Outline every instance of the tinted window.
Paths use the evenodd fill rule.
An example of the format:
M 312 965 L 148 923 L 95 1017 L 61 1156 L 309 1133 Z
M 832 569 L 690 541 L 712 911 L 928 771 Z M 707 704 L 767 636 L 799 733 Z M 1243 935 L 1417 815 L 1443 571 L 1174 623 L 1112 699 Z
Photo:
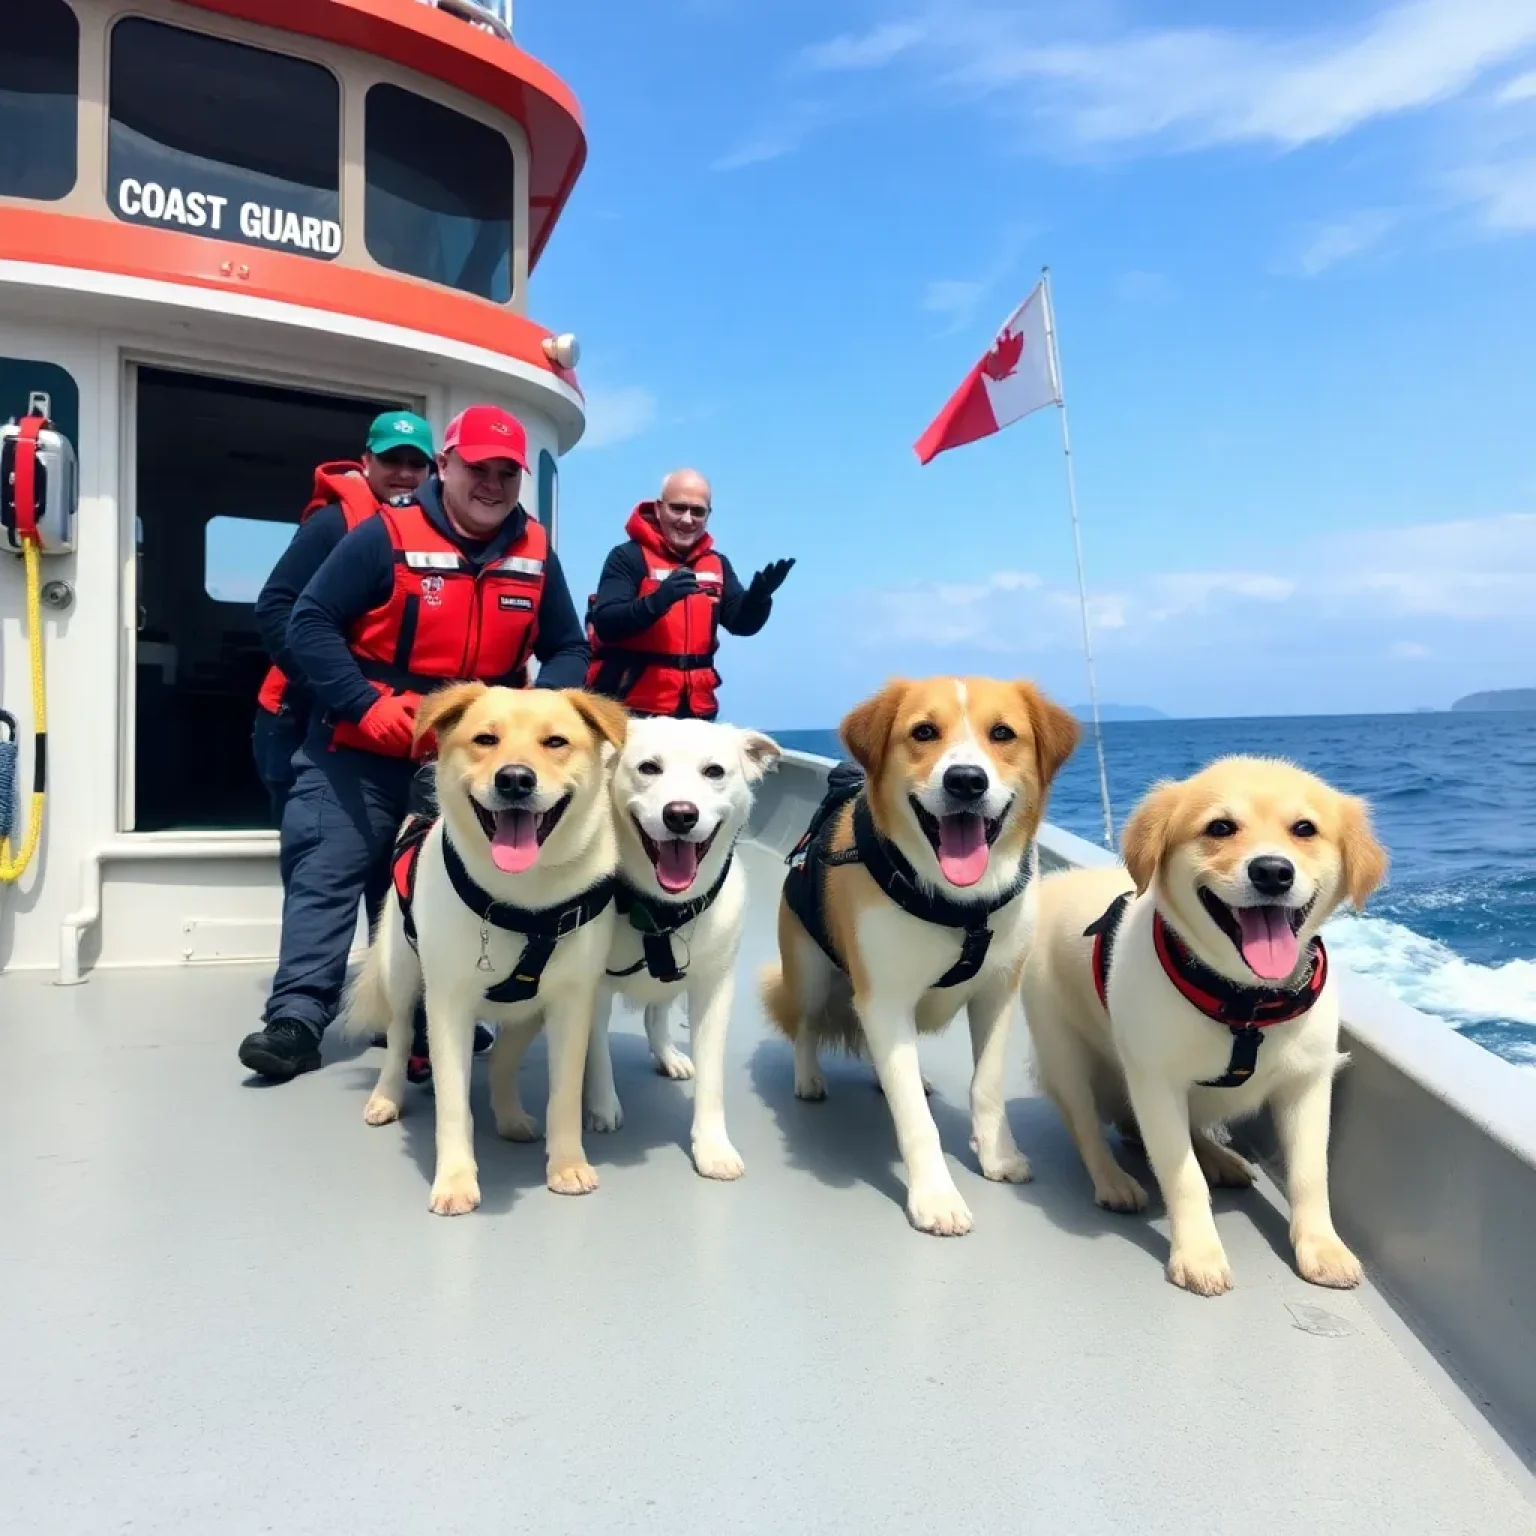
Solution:
M 48 395 L 51 418 L 55 426 L 70 440 L 79 456 L 79 389 L 72 375 L 54 363 L 0 356 L 0 423 L 18 420 L 26 414 L 30 396 L 37 391 Z
M 558 471 L 554 456 L 547 450 L 540 450 L 537 462 L 537 518 L 548 529 L 553 537 L 558 513 Z
M 79 26 L 73 12 L 63 0 L 3 0 L 3 38 L 0 42 L 0 195 L 55 201 L 68 195 L 76 181 Z
M 139 18 L 120 21 L 112 32 L 108 193 L 115 213 L 125 220 L 325 258 L 341 250 L 339 175 L 339 87 L 333 75 L 318 65 Z
M 272 569 L 291 541 L 295 530 L 292 523 L 217 515 L 206 524 L 204 590 L 217 603 L 254 604 Z
M 398 87 L 378 84 L 366 97 L 366 176 L 365 235 L 368 251 L 380 265 L 503 303 L 510 299 L 514 168 L 513 152 L 504 135 L 479 122 Z

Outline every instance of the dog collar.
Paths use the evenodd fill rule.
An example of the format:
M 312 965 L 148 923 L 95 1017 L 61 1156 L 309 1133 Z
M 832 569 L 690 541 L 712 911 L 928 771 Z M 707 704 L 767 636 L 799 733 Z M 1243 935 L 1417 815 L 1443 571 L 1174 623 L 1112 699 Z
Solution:
M 1198 959 L 1156 910 L 1153 917 L 1153 946 L 1165 975 L 1183 998 L 1209 1019 L 1228 1028 L 1232 1036 L 1232 1049 L 1227 1071 L 1217 1079 L 1201 1081 L 1200 1086 L 1225 1087 L 1240 1086 L 1254 1074 L 1263 1028 L 1299 1018 L 1312 1008 L 1327 982 L 1328 968 L 1326 949 L 1320 936 L 1310 940 L 1308 971 L 1295 987 L 1246 986 L 1230 980 Z M 1093 938 L 1092 968 L 1095 988 L 1101 1003 L 1107 1008 L 1107 983 L 1114 942 L 1132 895 L 1122 892 L 1083 934 Z
M 554 954 L 557 942 L 593 920 L 614 900 L 617 883 L 611 875 L 565 903 L 541 909 L 524 908 L 493 898 L 469 873 L 445 828 L 442 844 L 443 860 L 451 883 L 460 901 L 480 918 L 480 955 L 476 968 L 487 972 L 493 969 L 488 952 L 491 927 L 520 934 L 527 940 L 510 977 L 485 989 L 485 999 L 503 1004 L 534 1000 L 544 971 Z M 396 842 L 393 859 L 393 881 L 400 904 L 406 937 L 414 949 L 418 942 L 413 910 L 416 879 L 421 851 L 436 819 L 414 815 L 405 824 Z
M 619 877 L 615 893 L 616 909 L 642 937 L 643 958 L 623 970 L 605 972 L 609 976 L 620 978 L 637 974 L 643 967 L 657 982 L 670 983 L 685 979 L 687 966 L 677 967 L 671 936 L 708 910 L 720 893 L 731 868 L 735 850 L 733 845 L 715 882 L 707 892 L 691 900 L 680 902 L 669 901 L 640 891 Z

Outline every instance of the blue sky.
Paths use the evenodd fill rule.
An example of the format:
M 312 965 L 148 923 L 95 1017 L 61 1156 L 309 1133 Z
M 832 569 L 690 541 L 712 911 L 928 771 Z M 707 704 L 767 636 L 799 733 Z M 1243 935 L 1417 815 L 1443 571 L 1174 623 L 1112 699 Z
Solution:
M 562 470 L 563 551 L 580 604 L 629 507 L 676 463 L 695 462 L 716 481 L 716 537 L 744 572 L 781 554 L 799 557 L 768 631 L 723 650 L 726 713 L 770 727 L 825 725 L 892 671 L 1027 674 L 1072 703 L 1084 698 L 1057 422 L 1046 412 L 920 468 L 910 445 L 1047 261 L 1053 272 L 1105 697 L 1194 715 L 1413 708 L 1481 687 L 1536 685 L 1536 304 L 1536 0 L 1397 0 L 1393 3 L 988 5 L 984 0 L 646 0 L 519 0 L 519 41 L 570 80 L 588 115 L 590 163 L 532 283 L 531 314 L 582 339 L 590 434 Z

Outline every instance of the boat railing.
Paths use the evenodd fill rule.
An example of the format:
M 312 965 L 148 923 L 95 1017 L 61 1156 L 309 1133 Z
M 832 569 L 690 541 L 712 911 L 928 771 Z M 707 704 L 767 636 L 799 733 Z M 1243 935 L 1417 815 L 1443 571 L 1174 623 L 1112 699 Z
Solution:
M 420 0 L 426 4 L 431 5 L 509 42 L 513 41 L 513 0 Z

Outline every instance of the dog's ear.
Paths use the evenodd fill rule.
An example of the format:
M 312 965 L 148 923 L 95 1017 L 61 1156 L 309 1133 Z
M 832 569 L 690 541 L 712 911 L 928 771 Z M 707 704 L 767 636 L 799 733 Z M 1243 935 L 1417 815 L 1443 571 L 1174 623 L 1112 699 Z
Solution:
M 1122 834 L 1122 853 L 1125 864 L 1135 883 L 1137 894 L 1143 894 L 1148 889 L 1167 850 L 1172 825 L 1182 794 L 1182 785 L 1165 781 L 1155 786 L 1141 801 L 1124 826 Z
M 847 714 L 839 728 L 839 735 L 850 754 L 871 781 L 879 778 L 896 716 L 910 684 L 905 679 L 892 679 L 876 695 L 860 704 Z
M 469 707 L 488 691 L 486 684 L 479 682 L 463 682 L 449 685 L 427 694 L 418 707 L 415 718 L 414 741 L 418 747 L 430 736 L 435 735 L 438 743 L 455 729 Z
M 776 766 L 782 754 L 780 746 L 766 735 L 752 731 L 742 731 L 740 735 L 740 749 L 745 777 L 748 782 L 755 782 L 761 779 L 768 770 Z
M 1384 880 L 1389 866 L 1389 855 L 1373 832 L 1368 803 L 1359 797 L 1340 795 L 1340 821 L 1339 844 L 1345 888 L 1351 902 L 1358 909 L 1362 909 L 1369 897 Z
M 1067 710 L 1046 697 L 1031 681 L 1019 680 L 1014 685 L 1022 700 L 1030 720 L 1035 742 L 1042 789 L 1047 787 L 1076 747 L 1081 737 L 1081 727 L 1075 717 Z
M 566 689 L 561 692 L 596 735 L 616 748 L 622 748 L 626 738 L 629 721 L 628 712 L 621 704 L 604 696 L 577 689 Z

